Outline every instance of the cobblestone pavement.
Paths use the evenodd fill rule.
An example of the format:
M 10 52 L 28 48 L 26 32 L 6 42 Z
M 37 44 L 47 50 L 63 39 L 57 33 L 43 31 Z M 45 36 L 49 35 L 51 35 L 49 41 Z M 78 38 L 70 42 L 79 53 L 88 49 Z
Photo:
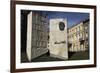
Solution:
M 89 59 L 89 52 L 87 51 L 83 51 L 85 52 L 78 52 L 73 54 L 69 59 L 70 60 L 84 60 Z
M 89 53 L 85 51 L 86 52 L 81 52 L 73 53 L 69 53 L 70 56 L 68 60 L 84 60 L 89 59 Z M 34 62 L 43 62 L 56 61 L 65 61 L 62 59 L 51 57 L 47 54 L 49 53 L 45 54 L 36 58 L 31 61 Z M 30 62 L 28 60 L 25 52 L 24 51 L 21 55 L 21 62 Z

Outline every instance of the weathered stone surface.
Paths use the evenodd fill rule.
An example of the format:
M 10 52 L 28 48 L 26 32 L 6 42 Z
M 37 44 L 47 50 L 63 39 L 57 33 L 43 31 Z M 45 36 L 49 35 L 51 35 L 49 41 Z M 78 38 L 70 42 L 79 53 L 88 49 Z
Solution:
M 47 38 L 48 36 L 48 31 L 47 33 L 48 30 L 46 26 L 49 26 L 47 21 L 45 20 L 48 20 L 44 17 L 40 17 L 43 15 L 39 15 L 42 13 L 38 12 L 31 11 L 28 15 L 28 18 L 27 22 L 28 20 L 27 27 L 27 49 L 26 47 L 27 51 L 27 56 L 29 61 L 31 61 L 31 60 L 40 56 L 48 52 L 47 46 L 48 42 L 47 44 L 48 40 Z M 41 19 L 45 18 L 44 19 L 44 20 Z M 45 24 L 46 23 L 48 24 Z
M 68 48 L 67 48 L 67 19 L 62 19 L 62 18 L 60 19 L 59 17 L 58 19 L 50 19 L 50 33 L 49 33 L 50 39 L 49 39 L 49 47 L 48 47 L 50 51 L 50 55 L 54 57 L 62 58 L 62 59 L 68 59 Z M 61 24 L 61 26 L 60 26 L 60 23 L 63 23 L 63 25 Z M 63 26 L 64 25 L 64 26 Z M 61 28 L 60 27 L 61 27 Z M 61 30 L 60 30 L 61 29 Z

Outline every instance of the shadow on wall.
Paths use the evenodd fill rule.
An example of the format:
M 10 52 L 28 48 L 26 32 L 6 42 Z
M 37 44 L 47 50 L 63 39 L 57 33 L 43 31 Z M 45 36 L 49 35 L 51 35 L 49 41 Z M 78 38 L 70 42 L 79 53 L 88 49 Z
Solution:
M 21 52 L 26 52 L 26 47 L 27 35 L 27 14 L 31 11 L 27 10 L 21 10 Z

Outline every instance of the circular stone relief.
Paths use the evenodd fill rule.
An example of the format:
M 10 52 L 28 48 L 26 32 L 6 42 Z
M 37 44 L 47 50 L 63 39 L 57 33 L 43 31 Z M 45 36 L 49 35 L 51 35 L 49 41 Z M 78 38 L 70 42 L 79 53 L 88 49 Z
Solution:
M 65 26 L 64 22 L 59 22 L 59 28 L 62 32 L 64 30 Z

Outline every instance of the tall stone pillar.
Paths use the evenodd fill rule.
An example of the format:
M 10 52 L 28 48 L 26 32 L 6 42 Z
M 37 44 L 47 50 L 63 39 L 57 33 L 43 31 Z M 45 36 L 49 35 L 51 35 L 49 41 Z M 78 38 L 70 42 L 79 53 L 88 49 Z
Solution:
M 59 58 L 64 59 L 68 59 L 68 54 L 67 41 L 67 19 L 59 18 L 55 19 L 50 19 L 50 30 L 49 37 L 50 35 L 49 43 L 49 47 L 48 47 L 50 52 L 50 56 Z
M 48 52 L 47 46 L 48 44 L 47 45 L 48 41 L 48 26 L 49 26 L 46 18 L 43 14 L 43 17 L 41 12 L 39 12 L 32 11 L 28 14 L 27 18 L 28 16 L 27 22 L 28 20 L 27 27 L 27 48 L 26 48 L 28 60 L 31 61 L 31 60 L 40 56 Z

